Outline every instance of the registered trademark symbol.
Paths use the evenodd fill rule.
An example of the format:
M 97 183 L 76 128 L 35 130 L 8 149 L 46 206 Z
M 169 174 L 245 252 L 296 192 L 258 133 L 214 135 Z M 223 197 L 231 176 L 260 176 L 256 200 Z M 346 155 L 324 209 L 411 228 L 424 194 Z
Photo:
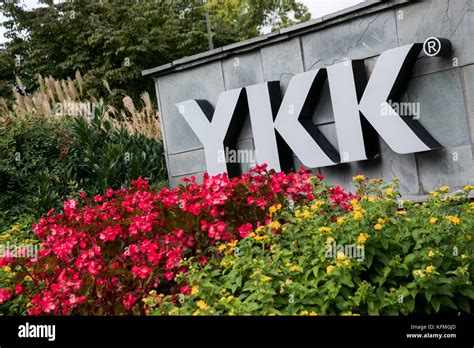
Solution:
M 426 55 L 431 57 L 438 56 L 446 56 L 450 53 L 451 49 L 451 44 L 449 40 L 441 38 L 435 37 L 429 37 L 424 41 L 423 46 L 423 50 Z

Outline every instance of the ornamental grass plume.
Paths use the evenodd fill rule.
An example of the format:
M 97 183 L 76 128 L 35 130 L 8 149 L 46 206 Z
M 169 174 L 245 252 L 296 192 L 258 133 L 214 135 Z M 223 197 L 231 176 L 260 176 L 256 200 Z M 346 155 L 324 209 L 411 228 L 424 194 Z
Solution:
M 89 94 L 85 91 L 83 78 L 78 70 L 74 79 L 57 80 L 50 76 L 48 77 L 38 76 L 38 89 L 31 94 L 26 93 L 26 88 L 21 80 L 17 75 L 16 80 L 17 87 L 13 88 L 13 95 L 14 99 L 12 105 L 8 105 L 5 99 L 0 98 L 0 123 L 4 123 L 13 117 L 33 116 L 35 118 L 50 118 L 82 116 L 91 116 L 96 112 L 102 112 L 104 119 L 110 121 L 113 128 L 123 128 L 131 134 L 140 134 L 150 139 L 161 140 L 162 136 L 158 112 L 154 107 L 149 94 L 145 91 L 141 96 L 141 107 L 136 107 L 129 95 L 122 98 L 123 108 L 119 110 L 110 104 L 104 104 L 103 99 Z M 105 79 L 103 85 L 111 96 L 113 92 Z

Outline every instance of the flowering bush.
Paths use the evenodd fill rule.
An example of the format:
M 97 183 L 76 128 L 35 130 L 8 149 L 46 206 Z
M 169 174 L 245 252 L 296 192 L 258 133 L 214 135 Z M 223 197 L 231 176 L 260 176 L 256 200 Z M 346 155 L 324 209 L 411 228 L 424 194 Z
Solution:
M 461 311 L 472 313 L 471 303 L 474 298 L 474 287 L 472 282 L 473 254 L 474 203 L 468 203 L 467 195 L 474 187 L 466 186 L 464 191 L 447 196 L 447 186 L 432 194 L 432 198 L 423 204 L 400 200 L 396 183 L 389 184 L 376 180 L 367 180 L 361 175 L 353 178 L 359 184 L 357 195 L 347 200 L 342 192 L 338 193 L 344 204 L 335 208 L 334 188 L 328 188 L 321 182 L 315 186 L 315 199 L 294 208 L 276 205 L 269 208 L 270 219 L 266 220 L 266 224 L 255 229 L 240 241 L 222 241 L 212 248 L 212 256 L 206 265 L 201 265 L 191 258 L 181 263 L 188 270 L 176 276 L 176 280 L 181 286 L 181 294 L 165 295 L 154 290 L 145 300 L 151 315 L 388 315 L 429 314 L 442 311 Z
M 143 297 L 152 290 L 165 294 L 172 294 L 180 291 L 180 285 L 175 280 L 176 275 L 186 272 L 186 266 L 180 266 L 184 257 L 191 258 L 204 265 L 209 247 L 219 241 L 227 243 L 246 236 L 253 230 L 268 222 L 268 209 L 274 205 L 304 204 L 315 198 L 315 193 L 309 174 L 304 171 L 289 174 L 268 172 L 264 165 L 239 178 L 229 179 L 225 174 L 212 177 L 205 175 L 202 184 L 195 183 L 195 177 L 185 181 L 184 185 L 172 190 L 166 189 L 157 192 L 149 187 L 147 180 L 137 179 L 129 189 L 109 190 L 103 195 L 88 197 L 83 193 L 79 200 L 71 199 L 65 202 L 63 212 L 57 213 L 52 209 L 33 228 L 42 246 L 36 258 L 28 259 L 6 255 L 0 261 L 3 272 L 11 273 L 10 282 L 0 287 L 0 303 L 9 308 L 18 308 L 18 303 L 26 305 L 28 315 L 46 314 L 92 314 L 97 315 L 120 314 L 144 314 Z M 332 194 L 335 205 L 349 208 L 343 199 L 348 196 L 336 190 Z

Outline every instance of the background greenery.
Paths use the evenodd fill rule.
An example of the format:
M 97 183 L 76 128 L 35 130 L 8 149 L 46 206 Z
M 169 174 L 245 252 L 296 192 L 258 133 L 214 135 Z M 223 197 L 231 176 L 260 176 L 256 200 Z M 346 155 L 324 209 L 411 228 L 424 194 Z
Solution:
M 36 75 L 51 76 L 57 79 L 64 79 L 75 74 L 76 70 L 83 72 L 86 88 L 95 96 L 115 97 L 112 104 L 117 106 L 126 92 L 136 101 L 144 90 L 154 94 L 152 79 L 141 77 L 142 70 L 160 65 L 182 57 L 208 50 L 208 42 L 205 18 L 205 11 L 209 11 L 214 46 L 218 47 L 259 35 L 262 28 L 278 29 L 311 18 L 306 6 L 292 0 L 210 0 L 204 5 L 202 0 L 92 1 L 61 2 L 54 4 L 52 0 L 42 0 L 46 6 L 28 10 L 20 6 L 17 1 L 4 1 L 0 6 L 8 21 L 4 24 L 7 30 L 6 36 L 10 41 L 0 53 L 0 95 L 5 98 L 11 97 L 11 88 L 20 89 L 14 78 L 18 75 L 24 82 L 25 90 L 21 93 L 29 93 L 38 88 Z M 101 82 L 106 79 L 114 93 L 109 95 Z

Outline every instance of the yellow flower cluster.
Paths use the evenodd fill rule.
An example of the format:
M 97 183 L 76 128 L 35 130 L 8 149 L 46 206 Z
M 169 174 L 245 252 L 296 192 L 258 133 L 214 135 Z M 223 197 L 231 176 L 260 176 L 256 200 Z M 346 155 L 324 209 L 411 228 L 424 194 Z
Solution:
M 301 311 L 300 315 L 305 316 L 317 316 L 318 314 L 318 313 L 314 311 L 309 312 L 306 310 L 302 310 L 304 311 Z
M 371 203 L 373 203 L 377 200 L 373 197 L 367 196 L 362 196 L 361 200 L 365 200 Z
M 296 220 L 299 222 L 303 221 L 300 219 L 302 218 L 307 218 L 311 215 L 309 210 L 307 210 L 306 208 L 302 211 L 299 209 L 298 208 L 295 212 L 295 217 L 298 218 L 300 218 Z
M 319 228 L 318 227 L 318 232 L 323 233 L 331 233 L 332 231 L 332 229 L 328 227 L 324 226 Z
M 387 195 L 388 196 L 392 196 L 394 191 L 393 188 L 389 187 L 391 188 L 387 188 L 385 192 Z
M 281 225 L 278 221 L 272 221 L 268 226 L 273 229 L 277 230 L 280 229 Z
M 191 295 L 195 295 L 198 294 L 199 290 L 199 286 L 197 285 L 196 285 L 192 287 L 191 291 Z
M 200 300 L 196 302 L 197 307 L 202 310 L 203 310 L 203 311 L 208 309 L 210 307 L 202 300 Z
M 449 190 L 449 186 L 441 186 L 439 189 L 440 192 L 447 192 Z
M 369 237 L 370 236 L 366 233 L 360 233 L 357 239 L 357 242 L 361 244 L 364 244 Z
M 336 260 L 338 261 L 336 265 L 328 265 L 326 268 L 326 273 L 329 275 L 331 275 L 336 267 L 341 267 L 345 265 L 346 266 L 350 266 L 351 264 L 351 260 L 349 259 L 346 258 L 348 257 L 344 254 L 345 253 L 341 251 L 337 253 Z
M 315 211 L 325 204 L 325 202 L 320 200 L 315 201 L 310 207 L 310 210 L 313 211 Z
M 429 265 L 428 267 L 427 265 L 425 269 L 427 273 L 430 273 L 434 271 L 435 269 L 436 268 L 432 265 Z
M 468 185 L 464 186 L 464 192 L 468 193 L 473 190 L 474 190 L 474 186 L 470 185 Z
M 332 237 L 329 237 L 327 238 L 325 243 L 328 244 L 330 244 L 334 242 L 336 240 Z
M 258 235 L 253 238 L 257 241 L 263 241 L 267 239 L 269 237 L 266 235 Z
M 413 273 L 414 276 L 417 277 L 423 278 L 425 275 L 423 271 L 421 270 L 414 270 Z
M 219 245 L 218 248 L 218 249 L 220 252 L 224 252 L 226 254 L 231 254 L 234 250 L 238 242 L 238 240 L 233 240 L 235 241 L 231 242 L 224 244 L 224 243 Z
M 363 175 L 357 175 L 353 177 L 352 180 L 354 182 L 363 182 L 365 180 L 365 176 Z
M 11 230 L 14 232 L 18 232 L 20 231 L 20 227 L 19 225 L 15 225 L 11 227 Z
M 356 221 L 360 220 L 365 212 L 365 211 L 358 203 L 360 202 L 356 199 L 351 200 L 351 202 L 354 214 L 353 219 Z
M 429 222 L 430 224 L 434 224 L 439 220 L 435 217 L 430 217 Z
M 274 213 L 282 208 L 282 205 L 281 204 L 278 204 L 271 206 L 269 209 L 270 216 L 272 216 Z
M 286 265 L 288 267 L 289 267 L 290 272 L 295 272 L 299 270 L 300 270 L 300 266 L 292 264 L 291 262 L 287 262 Z
M 461 221 L 459 217 L 452 216 L 448 215 L 449 216 L 445 216 L 444 218 L 449 221 L 454 225 L 456 225 L 460 224 Z
M 419 277 L 421 278 L 425 277 L 426 273 L 432 273 L 435 269 L 436 268 L 432 265 L 428 265 L 430 266 L 426 266 L 424 271 L 422 270 L 415 270 L 414 269 L 413 274 L 415 277 Z
M 341 261 L 346 259 L 346 254 L 345 256 L 344 252 L 340 251 L 337 253 L 336 260 Z
M 264 240 L 268 238 L 269 237 L 265 235 L 261 236 L 257 235 L 264 232 L 265 226 L 259 226 L 254 232 L 250 232 L 248 236 L 248 237 L 253 238 L 258 241 Z

